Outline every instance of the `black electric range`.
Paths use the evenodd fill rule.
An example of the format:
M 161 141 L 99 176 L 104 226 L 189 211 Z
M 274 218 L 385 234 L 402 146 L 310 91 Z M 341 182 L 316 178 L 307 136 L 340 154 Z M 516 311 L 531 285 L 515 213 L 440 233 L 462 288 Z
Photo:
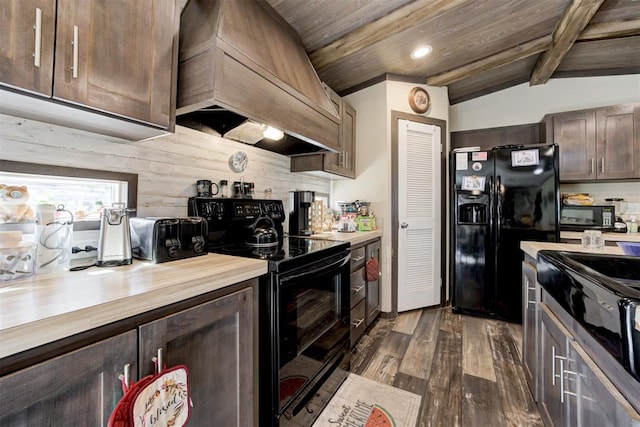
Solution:
M 283 202 L 279 200 L 201 198 L 189 198 L 189 215 L 205 217 L 208 225 L 208 252 L 261 259 L 268 261 L 268 273 L 259 279 L 259 328 L 260 354 L 259 359 L 260 425 L 280 427 L 311 425 L 348 374 L 350 367 L 349 337 L 350 331 L 349 314 L 350 258 L 349 243 L 283 235 L 283 224 L 285 217 Z M 255 238 L 266 236 L 264 241 Z
M 282 200 L 260 199 L 217 198 L 193 197 L 189 199 L 189 215 L 200 216 L 207 220 L 208 228 L 208 252 L 267 260 L 269 264 L 269 270 L 278 272 L 293 269 L 328 257 L 349 250 L 349 242 L 319 240 L 303 237 L 285 236 L 283 224 L 286 219 Z M 259 224 L 264 226 L 264 221 L 268 221 L 278 235 L 277 244 L 270 246 L 256 246 L 248 242 L 255 227 Z
M 208 247 L 208 252 L 266 260 L 269 264 L 269 271 L 277 272 L 294 269 L 299 267 L 339 253 L 349 249 L 349 244 L 341 241 L 329 241 L 298 237 L 284 236 L 279 244 L 274 247 L 254 247 L 243 243 L 212 245 Z

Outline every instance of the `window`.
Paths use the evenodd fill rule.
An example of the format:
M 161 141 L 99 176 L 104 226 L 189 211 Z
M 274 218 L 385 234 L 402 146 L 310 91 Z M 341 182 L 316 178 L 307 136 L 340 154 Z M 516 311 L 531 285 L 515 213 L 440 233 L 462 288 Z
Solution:
M 35 212 L 37 205 L 43 203 L 52 204 L 56 206 L 63 205 L 65 209 L 71 212 L 74 218 L 74 230 L 98 229 L 100 216 L 103 207 L 111 206 L 116 202 L 124 202 L 128 207 L 135 208 L 137 195 L 137 174 L 130 174 L 74 168 L 60 167 L 28 163 L 5 161 L 1 160 L 0 165 L 0 184 L 15 186 L 27 186 L 29 195 L 28 204 Z

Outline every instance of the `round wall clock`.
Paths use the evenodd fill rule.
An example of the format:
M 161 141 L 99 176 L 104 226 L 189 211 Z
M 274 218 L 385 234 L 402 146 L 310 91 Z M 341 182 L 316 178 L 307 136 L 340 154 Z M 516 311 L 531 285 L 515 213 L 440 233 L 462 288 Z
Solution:
M 430 105 L 430 98 L 428 92 L 424 89 L 420 87 L 415 87 L 410 90 L 408 98 L 409 104 L 413 111 L 420 114 L 425 112 L 429 109 Z
M 242 172 L 246 169 L 248 162 L 248 158 L 246 152 L 238 151 L 229 158 L 229 163 L 230 167 L 233 171 L 238 173 Z

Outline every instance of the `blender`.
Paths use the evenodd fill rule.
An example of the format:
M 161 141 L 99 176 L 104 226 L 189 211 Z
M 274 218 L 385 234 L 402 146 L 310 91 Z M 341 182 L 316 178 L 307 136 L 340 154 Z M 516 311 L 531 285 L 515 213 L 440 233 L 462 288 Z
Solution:
M 614 206 L 614 211 L 616 216 L 614 224 L 613 232 L 626 233 L 627 231 L 627 226 L 622 216 L 626 211 L 628 206 L 627 202 L 622 198 L 605 198 L 605 202 L 609 205 Z

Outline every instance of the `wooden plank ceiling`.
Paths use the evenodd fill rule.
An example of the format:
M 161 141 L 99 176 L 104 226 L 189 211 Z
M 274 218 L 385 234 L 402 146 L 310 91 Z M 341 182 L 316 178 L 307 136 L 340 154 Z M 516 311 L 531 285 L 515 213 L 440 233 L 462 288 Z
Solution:
M 438 86 L 449 86 L 449 101 L 453 104 L 528 81 L 531 85 L 544 84 L 552 78 L 640 73 L 640 1 L 635 0 L 303 0 L 264 0 L 285 19 L 298 34 L 320 78 L 338 93 L 344 95 L 382 80 L 388 76 Z M 434 51 L 423 60 L 411 60 L 409 51 L 421 44 L 430 44 Z

